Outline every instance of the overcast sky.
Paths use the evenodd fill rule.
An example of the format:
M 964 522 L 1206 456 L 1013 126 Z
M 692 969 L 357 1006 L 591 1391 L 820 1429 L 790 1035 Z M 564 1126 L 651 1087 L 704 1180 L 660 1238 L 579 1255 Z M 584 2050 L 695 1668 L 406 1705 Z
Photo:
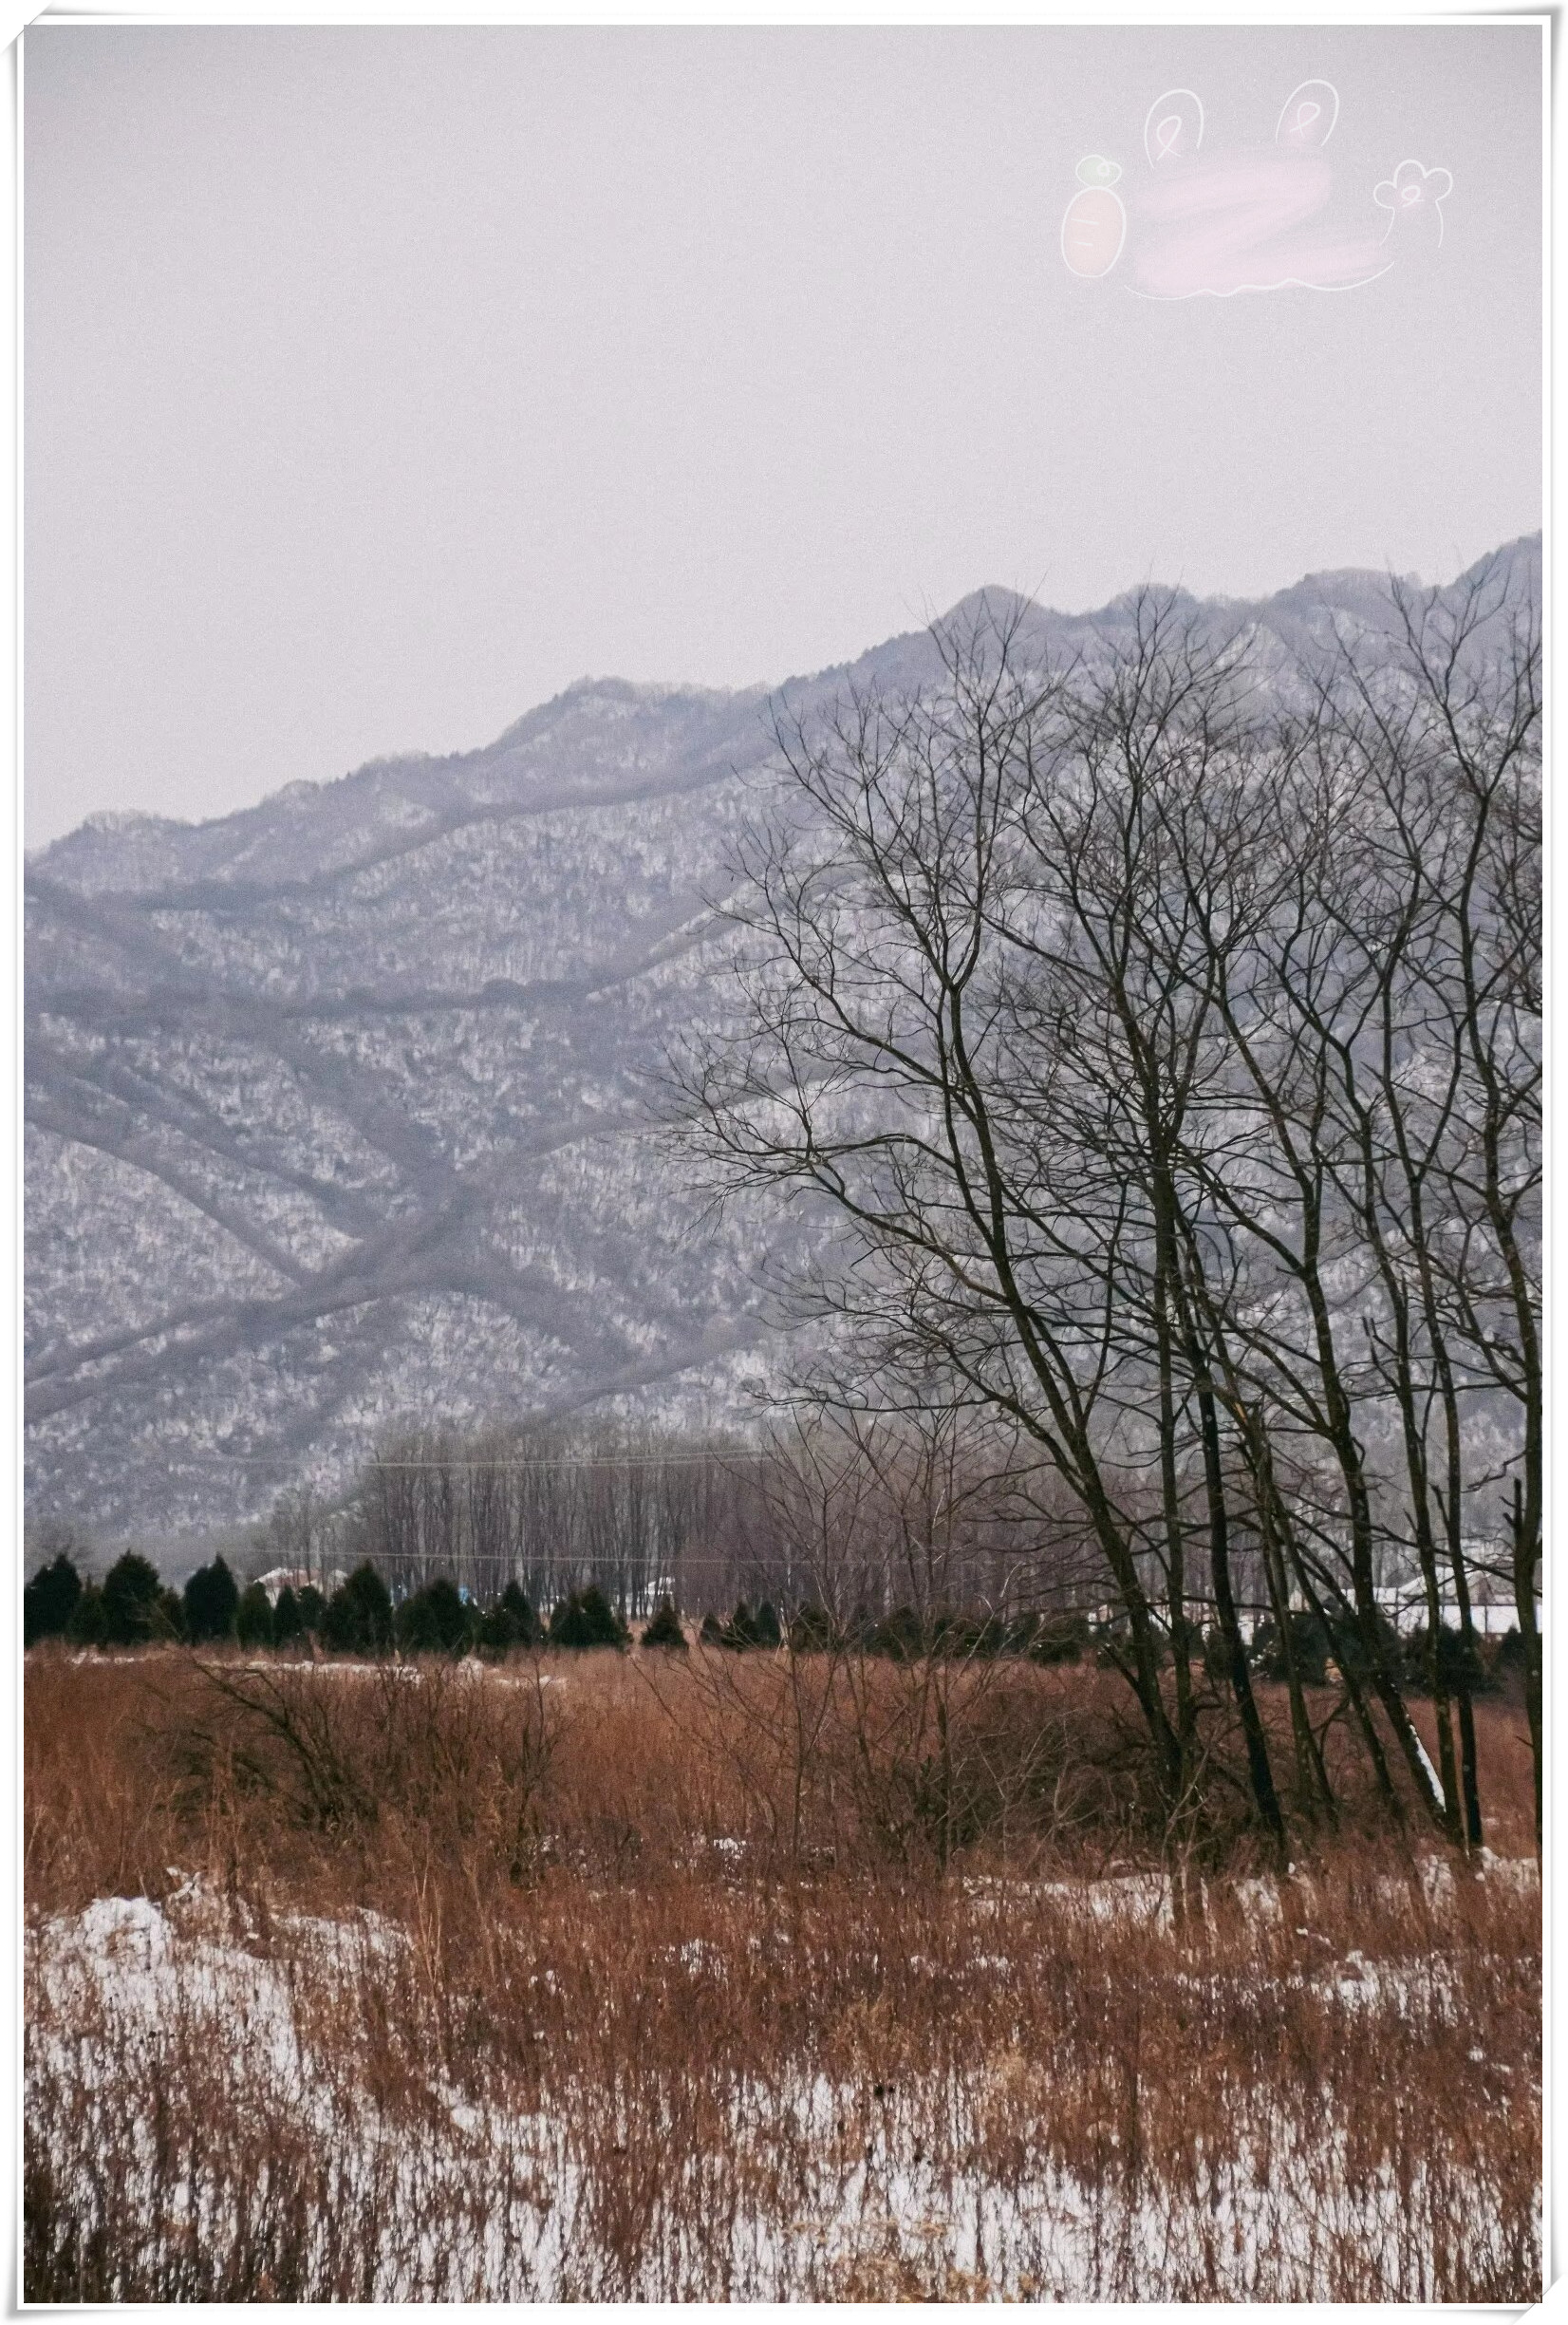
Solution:
M 1250 595 L 1321 567 L 1367 563 L 1439 578 L 1540 520 L 1540 35 L 1533 28 L 902 31 L 179 30 L 58 26 L 25 34 L 26 737 L 29 845 L 105 807 L 208 816 L 388 752 L 472 747 L 582 673 L 736 684 L 836 663 L 995 581 L 1081 609 L 1147 576 Z M 1386 275 L 1358 289 L 1159 300 L 1138 296 L 1126 265 L 1092 283 L 1067 273 L 1059 234 L 1081 156 L 1111 158 L 1135 197 L 1150 102 L 1173 84 L 1203 97 L 1206 154 L 1270 140 L 1287 93 L 1315 75 L 1337 88 L 1335 216 L 1381 231 L 1371 192 L 1408 158 L 1452 173 L 1440 249 L 1413 228 Z

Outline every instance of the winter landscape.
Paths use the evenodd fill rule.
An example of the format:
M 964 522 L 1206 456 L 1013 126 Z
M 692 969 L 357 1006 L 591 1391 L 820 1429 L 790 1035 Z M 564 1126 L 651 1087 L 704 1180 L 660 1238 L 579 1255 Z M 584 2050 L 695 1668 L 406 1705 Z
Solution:
M 1437 581 L 1362 555 L 1250 592 L 1157 581 L 1124 526 L 1114 593 L 974 586 L 847 662 L 756 684 L 579 679 L 476 748 L 386 756 L 200 813 L 128 778 L 30 850 L 26 870 L 25 2136 L 21 2289 L 25 2301 L 984 2300 L 1530 2303 L 1542 2293 L 1543 1415 L 1540 1299 L 1541 534 L 1500 522 Z M 1105 153 L 1079 161 L 1053 330 L 1102 296 L 1109 330 L 1162 331 L 1114 272 L 1130 215 L 1141 289 L 1222 374 L 1256 316 L 1329 287 L 1363 301 L 1440 298 L 1469 149 L 1387 166 L 1355 240 L 1223 259 L 1185 249 L 1183 201 L 1351 200 L 1322 160 L 1339 93 L 1298 70 L 1272 146 L 1200 163 L 1204 103 L 1183 84 L 1148 111 L 1141 191 Z M 211 111 L 323 36 L 166 48 L 117 52 Z M 34 80 L 46 169 L 101 99 L 59 32 Z M 559 36 L 585 107 L 675 48 Z M 384 33 L 333 53 L 374 116 L 379 63 L 480 55 Z M 1248 574 L 1296 518 L 1256 506 L 1192 553 Z M 229 684 L 194 656 L 153 670 L 147 734 L 177 736 L 181 692 Z M 1428 484 L 1343 445 L 1402 540 Z M 489 48 L 526 92 L 545 48 Z M 673 167 L 667 123 L 625 181 Z M 1237 454 L 1193 425 L 1212 482 Z
M 767 703 L 580 689 L 465 766 L 380 768 L 215 828 L 98 826 L 35 867 L 33 1242 L 40 1500 L 69 1479 L 79 1514 L 43 1521 L 28 1609 L 29 2285 L 47 2297 L 1523 2297 L 1539 2275 L 1539 1375 L 1533 1368 L 1538 550 L 1521 542 L 1436 593 L 1340 574 L 1250 608 L 1143 592 L 1076 624 L 998 595 Z M 196 1521 L 232 1533 L 186 1580 L 101 1543 Z M 266 1458 L 296 1469 L 269 1508 Z

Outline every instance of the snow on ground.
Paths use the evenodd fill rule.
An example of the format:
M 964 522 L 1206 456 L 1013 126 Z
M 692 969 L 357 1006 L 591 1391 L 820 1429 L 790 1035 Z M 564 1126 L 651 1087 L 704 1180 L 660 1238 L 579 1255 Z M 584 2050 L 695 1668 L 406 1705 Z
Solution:
M 366 1913 L 343 1922 L 280 1915 L 262 1932 L 191 1880 L 164 1902 L 106 1896 L 28 1932 L 30 2083 L 75 2090 L 90 2115 L 103 2059 L 130 2060 L 154 2088 L 172 2038 L 228 2049 L 257 2123 L 286 2120 L 332 2155 L 338 2205 L 443 2224 L 440 2251 L 426 2235 L 387 2239 L 369 2297 L 569 2298 L 592 2284 L 591 2241 L 601 2191 L 573 2142 L 569 2086 L 554 2115 L 526 2115 L 476 2101 L 432 2073 L 423 2105 L 388 2126 L 371 2093 L 313 2050 L 306 1971 L 363 1979 L 412 1943 L 406 1931 Z M 1395 2186 L 1388 2171 L 1349 2172 L 1332 2126 L 1277 2116 L 1205 2164 L 1195 2186 L 1177 2193 L 1136 2172 L 1114 2171 L 1093 2186 L 1047 2163 L 1017 2188 L 924 2163 L 913 2112 L 887 2115 L 849 2170 L 831 2135 L 858 2097 L 820 2076 L 783 2089 L 760 2082 L 731 2094 L 732 2147 L 713 2164 L 722 2173 L 744 2148 L 784 2147 L 814 2157 L 784 2214 L 759 2198 L 732 2207 L 728 2278 L 734 2298 L 802 2298 L 851 2280 L 876 2292 L 879 2269 L 926 2271 L 932 2284 L 1033 2297 L 1151 2299 L 1219 2279 L 1230 2297 L 1310 2298 L 1348 2240 L 1392 2297 L 1431 2298 L 1430 2259 L 1412 2246 L 1411 2223 L 1454 2202 L 1451 2187 Z M 667 2298 L 671 2285 L 712 2283 L 712 2254 L 690 2251 L 677 2174 L 631 2298 Z M 147 2218 L 192 2205 L 209 2240 L 224 2235 L 223 2186 L 158 2184 L 153 2128 L 143 2120 L 132 2128 L 132 2215 L 140 2172 Z M 1318 1993 L 1358 2013 L 1408 2008 L 1415 1973 L 1352 1954 L 1311 1981 Z M 1079 1884 L 1072 1895 L 1086 1914 L 1169 1921 L 1169 1901 L 1157 1878 L 1128 1875 Z M 1283 1907 L 1278 1884 L 1244 1884 L 1243 1907 L 1270 1920 Z M 973 2091 L 952 2101 L 977 2120 L 1001 2064 L 978 2066 Z M 61 2160 L 88 2213 L 94 2201 L 86 2148 Z M 1526 1886 L 1535 1867 L 1491 1860 L 1484 1875 Z M 979 1879 L 965 1884 L 982 1917 L 998 1901 Z M 1005 1976 L 1015 1965 L 999 1954 L 974 1965 Z M 700 1945 L 684 1945 L 681 1966 L 700 1967 Z M 103 2098 L 122 2105 L 123 2078 Z M 467 2248 L 451 2233 L 467 2221 Z

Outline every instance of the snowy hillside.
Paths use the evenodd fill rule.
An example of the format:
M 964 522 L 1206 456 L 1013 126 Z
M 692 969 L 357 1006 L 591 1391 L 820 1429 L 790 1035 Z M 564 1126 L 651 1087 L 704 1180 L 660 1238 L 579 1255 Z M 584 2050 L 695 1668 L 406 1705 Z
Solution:
M 266 1509 L 278 1489 L 308 1475 L 331 1490 L 395 1417 L 557 1413 L 625 1396 L 693 1416 L 729 1410 L 742 1371 L 767 1359 L 756 1262 L 790 1227 L 753 1216 L 702 1224 L 649 1126 L 650 1086 L 669 1037 L 702 1010 L 729 838 L 770 762 L 770 697 L 583 682 L 473 754 L 377 762 L 331 785 L 292 785 L 248 812 L 196 827 L 145 817 L 97 817 L 31 861 L 28 880 L 27 1382 L 30 1507 L 118 1532 L 220 1525 Z M 1376 575 L 1320 574 L 1259 606 L 1220 602 L 1201 611 L 1223 632 L 1254 628 L 1265 668 L 1339 621 L 1375 622 L 1384 595 Z M 916 633 L 785 690 L 802 707 L 857 679 L 898 690 L 932 669 L 930 639 Z M 1028 616 L 1043 647 L 1088 653 L 1126 627 L 1126 600 L 1089 617 Z

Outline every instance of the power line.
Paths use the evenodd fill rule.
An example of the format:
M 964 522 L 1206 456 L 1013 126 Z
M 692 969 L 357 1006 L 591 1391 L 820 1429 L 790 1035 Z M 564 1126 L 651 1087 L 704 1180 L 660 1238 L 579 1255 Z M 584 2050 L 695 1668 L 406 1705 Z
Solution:
M 533 1470 L 569 1471 L 613 1470 L 643 1471 L 691 1466 L 700 1464 L 770 1458 L 767 1449 L 737 1449 L 721 1453 L 704 1451 L 687 1454 L 646 1456 L 640 1455 L 576 1457 L 530 1456 L 515 1460 L 469 1459 L 404 1461 L 369 1460 L 361 1465 L 364 1470 L 382 1472 L 475 1472 L 482 1473 L 519 1473 Z
M 366 1459 L 357 1465 L 360 1472 L 520 1473 L 532 1471 L 653 1470 L 688 1467 L 703 1463 L 722 1464 L 771 1458 L 768 1448 L 735 1448 L 671 1455 L 629 1455 L 579 1457 L 528 1456 L 515 1459 L 454 1458 L 407 1461 Z M 197 1466 L 292 1466 L 287 1456 L 221 1454 L 176 1456 L 170 1465 L 177 1469 Z

